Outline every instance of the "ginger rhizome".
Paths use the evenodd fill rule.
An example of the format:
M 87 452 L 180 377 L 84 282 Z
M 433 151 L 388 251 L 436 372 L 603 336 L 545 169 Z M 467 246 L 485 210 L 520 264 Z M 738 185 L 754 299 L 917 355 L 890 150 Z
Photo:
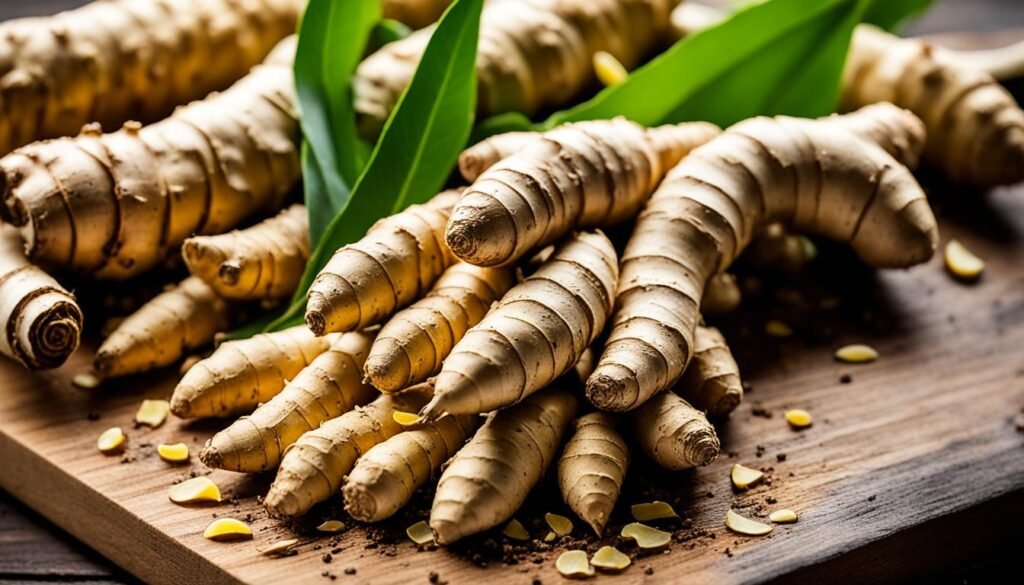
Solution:
M 679 470 L 707 465 L 716 459 L 720 451 L 720 443 L 714 428 L 703 413 L 672 392 L 661 392 L 630 413 L 638 446 L 649 457 L 666 469 Z
M 230 325 L 230 308 L 211 288 L 198 278 L 189 277 L 146 303 L 120 323 L 98 348 L 93 367 L 104 379 L 144 372 L 175 363 L 189 352 L 213 343 L 216 333 L 226 330 Z
M 107 0 L 51 16 L 12 20 L 0 24 L 0 100 L 5 110 L 0 120 L 0 156 L 35 140 L 76 134 L 82 125 L 96 121 L 113 127 L 129 120 L 153 121 L 169 114 L 174 107 L 228 86 L 261 60 L 277 42 L 294 31 L 302 0 Z
M 23 252 L 23 244 L 16 230 L 8 226 L 0 225 L 0 328 L 0 353 L 16 360 L 31 370 L 49 369 L 60 366 L 78 348 L 83 316 L 74 296 L 42 270 L 29 262 Z
M 712 141 L 694 150 L 665 178 L 640 215 L 623 254 L 616 313 L 601 359 L 587 383 L 587 394 L 592 403 L 603 410 L 628 411 L 678 381 L 692 356 L 701 298 L 709 278 L 725 270 L 762 227 L 774 221 L 850 244 L 865 263 L 882 268 L 908 267 L 931 258 L 937 243 L 937 224 L 923 192 L 908 169 L 877 145 L 846 129 L 843 116 L 814 120 L 758 117 L 737 124 Z M 891 129 L 907 141 L 920 134 L 920 123 L 911 116 L 885 115 L 886 123 L 904 123 Z M 890 106 L 872 108 L 869 113 L 880 115 L 899 110 Z M 853 114 L 869 128 L 867 113 Z
M 718 128 L 709 123 L 691 123 L 646 129 L 623 118 L 568 124 L 547 132 L 518 152 L 497 162 L 480 175 L 454 207 L 446 231 L 446 240 L 455 255 L 467 262 L 483 266 L 506 265 L 537 249 L 554 242 L 574 229 L 610 226 L 628 220 L 634 216 L 669 169 L 691 150 L 719 134 Z
M 458 162 L 460 173 L 466 181 L 472 183 L 486 170 L 501 160 L 518 152 L 540 139 L 543 133 L 524 131 L 508 132 L 491 136 L 467 148 L 460 154 Z
M 559 448 L 578 407 L 578 401 L 572 393 L 554 387 L 535 393 L 516 405 L 492 413 L 484 424 L 450 462 L 439 480 L 431 510 L 429 523 L 439 544 L 450 544 L 462 538 L 488 529 L 508 520 L 515 512 L 555 458 Z
M 712 416 L 724 416 L 733 411 L 743 399 L 743 387 L 738 366 L 721 332 L 713 327 L 698 326 L 694 339 L 693 356 L 678 385 L 678 393 L 694 407 Z
M 464 337 L 469 328 L 478 324 L 492 307 L 514 284 L 516 275 L 509 269 L 480 267 L 458 262 L 446 271 L 423 298 L 394 315 L 381 330 L 366 361 L 366 375 L 375 387 L 385 392 L 393 392 L 424 380 L 440 371 L 443 360 L 449 355 L 456 343 Z
M 459 341 L 444 363 L 436 379 L 434 397 L 422 414 L 429 419 L 438 418 L 442 413 L 463 414 L 487 412 L 516 402 L 546 386 L 573 366 L 602 330 L 614 303 L 618 268 L 615 251 L 610 241 L 600 232 L 584 232 L 567 239 L 538 270 L 508 292 L 491 312 Z
M 480 116 L 516 111 L 531 115 L 544 108 L 564 104 L 596 80 L 590 59 L 596 51 L 607 51 L 628 67 L 633 67 L 653 49 L 660 45 L 669 33 L 670 12 L 679 0 L 524 0 L 515 2 L 489 2 L 482 12 L 476 67 L 478 82 L 478 112 Z M 386 45 L 361 63 L 353 79 L 353 98 L 361 133 L 369 138 L 377 135 L 412 77 L 433 30 L 429 27 L 399 41 Z
M 307 209 L 301 205 L 293 205 L 276 216 L 245 229 L 218 235 L 190 237 L 182 245 L 182 254 L 190 272 L 205 281 L 222 297 L 241 300 L 273 300 L 289 297 L 297 287 L 310 254 L 310 246 Z
M 362 368 L 373 340 L 373 335 L 361 332 L 341 334 L 328 349 L 316 357 L 286 384 L 277 395 L 257 408 L 251 415 L 242 417 L 209 439 L 199 456 L 206 466 L 240 472 L 263 472 L 277 467 L 285 450 L 303 434 L 316 428 L 323 422 L 334 418 L 372 400 L 377 394 L 370 385 L 362 381 Z
M 277 395 L 285 386 L 287 381 L 293 379 L 320 354 L 328 350 L 337 336 L 316 337 L 304 327 L 298 326 L 272 333 L 258 334 L 250 338 L 223 343 L 207 358 L 198 362 L 187 371 L 175 388 L 171 401 L 172 413 L 182 418 L 220 417 L 249 412 Z
M 595 534 L 600 537 L 620 494 L 630 458 L 628 447 L 625 441 L 616 429 L 617 417 L 611 413 L 593 412 L 576 419 L 575 432 L 566 444 L 558 464 L 558 484 L 564 500 L 571 509 L 594 530 Z
M 352 469 L 358 459 L 376 445 L 402 432 L 404 428 L 394 420 L 394 412 L 416 412 L 430 396 L 430 384 L 422 384 L 396 394 L 382 394 L 372 402 L 343 414 L 302 435 L 284 454 L 275 480 L 264 500 L 264 504 L 273 515 L 294 516 L 305 513 L 314 505 L 338 493 L 345 477 Z
M 414 29 L 422 28 L 436 21 L 450 4 L 452 0 L 382 0 L 382 17 L 399 21 Z
M 444 229 L 452 207 L 459 196 L 461 190 L 447 190 L 435 196 L 425 204 L 411 206 L 405 210 L 377 222 L 360 241 L 340 248 L 331 258 L 312 283 L 307 296 L 306 323 L 315 334 L 322 335 L 328 332 L 357 330 L 381 322 L 396 311 L 421 298 L 455 259 L 444 242 Z
M 144 128 L 133 121 L 112 134 L 102 134 L 98 125 L 86 126 L 78 136 L 33 143 L 0 159 L 1 216 L 21 230 L 30 258 L 41 264 L 66 268 L 98 278 L 124 279 L 153 268 L 192 234 L 221 233 L 256 213 L 276 210 L 300 175 L 298 148 L 299 131 L 296 116 L 291 63 L 295 48 L 294 36 L 281 42 L 263 64 L 225 91 L 179 109 L 170 117 Z
M 703 296 L 700 310 L 702 314 L 710 316 L 719 316 L 728 314 L 736 310 L 742 302 L 742 292 L 735 276 L 729 273 L 720 273 L 709 279 Z

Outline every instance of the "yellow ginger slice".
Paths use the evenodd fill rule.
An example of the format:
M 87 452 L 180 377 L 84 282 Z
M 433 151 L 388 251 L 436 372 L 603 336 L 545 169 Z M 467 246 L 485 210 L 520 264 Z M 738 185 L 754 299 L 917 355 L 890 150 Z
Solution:
M 97 447 L 103 454 L 113 454 L 118 452 L 123 449 L 125 443 L 127 438 L 123 431 L 120 427 L 112 427 L 102 432 L 97 440 Z
M 944 249 L 944 259 L 946 267 L 955 277 L 965 280 L 973 280 L 978 278 L 982 273 L 985 267 L 983 260 L 974 254 L 957 240 L 953 239 L 948 242 Z
M 671 534 L 637 522 L 625 525 L 620 533 L 622 537 L 634 539 L 639 548 L 648 549 L 659 548 L 667 545 L 671 539 Z
M 730 509 L 727 512 L 725 523 L 727 527 L 735 532 L 746 535 L 757 536 L 768 534 L 773 530 L 773 526 L 752 520 L 742 516 Z
M 654 502 L 636 504 L 631 506 L 631 513 L 633 518 L 639 522 L 644 522 L 662 519 L 679 518 L 671 505 L 663 501 L 652 501 Z
M 864 363 L 871 362 L 877 359 L 879 355 L 877 351 L 872 347 L 864 344 L 852 344 L 839 348 L 834 355 L 837 360 L 848 363 Z
M 171 463 L 181 463 L 189 460 L 189 449 L 187 445 L 183 443 L 176 443 L 174 444 L 160 444 L 157 448 L 158 455 L 165 461 Z
M 258 548 L 257 550 L 261 555 L 273 557 L 277 557 L 286 556 L 292 553 L 294 548 L 298 543 L 298 539 L 284 539 L 276 542 L 265 548 Z
M 615 572 L 621 571 L 628 567 L 632 562 L 629 556 L 623 553 L 614 547 L 610 546 L 603 546 L 594 554 L 590 561 L 593 566 L 600 570 Z
M 623 64 L 613 55 L 605 51 L 596 51 L 593 56 L 593 65 L 595 73 L 599 81 L 606 87 L 617 85 L 625 81 L 628 77 L 629 73 Z
M 785 420 L 795 429 L 803 429 L 811 426 L 813 421 L 810 413 L 804 410 L 796 409 L 792 409 L 785 412 Z
M 171 501 L 180 504 L 202 502 L 221 502 L 221 494 L 219 488 L 213 481 L 206 477 L 196 477 L 172 486 L 168 489 L 168 496 Z
M 336 533 L 341 531 L 345 529 L 345 524 L 338 520 L 333 519 L 325 521 L 316 528 L 319 532 L 328 533 Z
M 777 338 L 786 338 L 792 336 L 794 332 L 790 326 L 781 321 L 772 319 L 765 323 L 764 330 L 767 335 Z
M 734 486 L 738 489 L 746 489 L 756 484 L 762 480 L 764 475 L 761 471 L 743 466 L 739 464 L 735 464 L 732 469 L 731 474 L 731 479 Z
M 545 513 L 545 520 L 547 524 L 556 535 L 561 536 L 565 536 L 571 533 L 573 528 L 573 524 L 571 520 L 564 516 L 552 513 Z
M 798 521 L 798 516 L 793 510 L 787 509 L 781 509 L 770 513 L 769 520 L 775 523 L 792 523 Z
M 221 542 L 243 540 L 247 540 L 252 538 L 253 534 L 248 525 L 234 518 L 219 518 L 210 523 L 204 532 L 203 536 L 208 539 Z
M 586 552 L 582 550 L 570 550 L 561 554 L 556 561 L 556 568 L 561 575 L 570 578 L 582 578 L 589 577 L 594 575 L 594 570 L 590 563 Z
M 507 537 L 515 540 L 526 541 L 530 539 L 529 533 L 521 523 L 517 519 L 513 519 L 508 522 L 503 531 L 503 534 Z
M 100 385 L 102 381 L 96 373 L 91 371 L 87 371 L 76 374 L 72 379 L 72 385 L 78 388 L 88 390 L 95 389 Z
M 170 410 L 170 403 L 166 400 L 148 400 L 143 400 L 135 416 L 135 422 L 140 425 L 145 425 L 154 428 L 158 427 L 164 423 Z
M 411 426 L 419 424 L 422 420 L 420 416 L 416 413 L 395 411 L 392 416 L 393 420 L 401 426 Z
M 426 521 L 420 521 L 406 528 L 406 534 L 411 540 L 418 545 L 425 545 L 434 542 L 434 537 L 431 529 L 429 525 Z

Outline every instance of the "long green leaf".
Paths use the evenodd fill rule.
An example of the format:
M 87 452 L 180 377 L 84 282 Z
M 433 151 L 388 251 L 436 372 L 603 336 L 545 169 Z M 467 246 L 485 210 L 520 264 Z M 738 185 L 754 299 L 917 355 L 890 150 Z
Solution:
M 864 22 L 870 23 L 889 30 L 897 30 L 907 20 L 924 12 L 929 8 L 934 0 L 873 0 L 864 17 Z

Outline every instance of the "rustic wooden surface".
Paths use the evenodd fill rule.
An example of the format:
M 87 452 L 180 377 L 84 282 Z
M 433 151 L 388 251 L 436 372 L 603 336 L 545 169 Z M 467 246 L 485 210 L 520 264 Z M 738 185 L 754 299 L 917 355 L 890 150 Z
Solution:
M 1024 435 L 1015 430 L 1014 419 L 1024 406 L 1024 187 L 981 194 L 937 188 L 934 196 L 942 214 L 943 239 L 956 236 L 989 260 L 987 276 L 976 286 L 956 284 L 944 274 L 939 260 L 907 272 L 871 275 L 840 254 L 833 269 L 818 268 L 821 292 L 840 295 L 844 305 L 837 313 L 799 309 L 795 315 L 785 302 L 761 303 L 750 318 L 726 325 L 754 391 L 723 431 L 724 450 L 733 454 L 696 473 L 666 475 L 665 484 L 677 489 L 693 524 L 717 535 L 692 551 L 674 544 L 672 554 L 643 559 L 614 582 L 666 582 L 671 576 L 691 582 L 758 582 L 776 577 L 801 582 L 884 580 L 940 575 L 965 563 L 990 556 L 1024 536 L 1024 529 L 1004 521 L 1024 516 Z M 83 350 L 65 370 L 29 377 L 7 363 L 0 365 L 0 485 L 130 571 L 153 582 L 328 582 L 319 574 L 328 569 L 342 582 L 424 583 L 430 570 L 454 584 L 482 578 L 516 583 L 559 582 L 550 555 L 542 566 L 481 568 L 441 551 L 416 553 L 410 544 L 398 545 L 395 558 L 369 548 L 361 530 L 346 534 L 331 565 L 325 565 L 307 536 L 298 556 L 273 561 L 260 558 L 255 548 L 289 532 L 263 515 L 254 498 L 266 482 L 218 472 L 211 476 L 229 493 L 242 496 L 236 505 L 181 509 L 162 498 L 166 487 L 191 469 L 167 467 L 152 452 L 157 441 L 185 437 L 196 449 L 213 428 L 171 422 L 157 430 L 131 429 L 131 417 L 141 396 L 166 396 L 173 379 L 145 376 L 98 395 L 70 389 L 66 379 L 89 360 Z M 0 500 L 0 580 L 105 582 L 126 577 L 76 552 L 74 545 L 51 540 Z M 760 540 L 731 535 L 720 525 L 727 507 L 763 501 L 768 495 L 801 512 L 801 521 Z M 213 514 L 255 515 L 256 541 L 238 544 L 214 544 L 199 536 Z M 736 497 L 728 486 L 728 467 L 735 462 L 774 467 L 773 484 Z M 868 341 L 884 356 L 876 364 L 854 367 L 832 363 L 831 348 L 849 341 Z M 128 463 L 95 453 L 94 436 L 114 423 L 125 427 L 131 438 Z M 782 341 L 768 339 L 750 328 L 774 310 L 798 326 L 798 336 Z M 801 434 L 788 430 L 779 415 L 785 406 L 806 407 L 816 415 L 816 426 Z M 969 3 L 944 2 L 927 18 L 944 24 L 926 31 L 976 26 L 972 22 L 941 16 Z M 750 414 L 754 404 L 776 414 L 770 419 Z M 852 374 L 852 384 L 838 382 L 841 373 Z M 640 567 L 650 564 L 655 573 L 646 577 Z M 343 573 L 345 567 L 358 568 L 355 577 Z M 100 413 L 100 420 L 88 421 L 88 412 Z M 827 322 L 829 331 L 818 331 L 817 322 Z

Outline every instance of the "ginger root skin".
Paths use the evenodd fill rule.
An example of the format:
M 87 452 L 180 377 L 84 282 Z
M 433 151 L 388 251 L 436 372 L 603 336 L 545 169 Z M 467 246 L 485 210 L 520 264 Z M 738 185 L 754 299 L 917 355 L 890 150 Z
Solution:
M 708 465 L 716 459 L 720 452 L 720 443 L 714 428 L 703 413 L 672 392 L 661 392 L 647 401 L 629 415 L 632 420 L 638 445 L 643 452 L 664 468 L 672 470 L 681 470 Z
M 724 337 L 718 329 L 711 327 L 699 326 L 696 331 L 693 356 L 677 387 L 677 392 L 695 408 L 715 417 L 725 416 L 732 412 L 742 401 L 744 390 L 738 366 Z
M 180 418 L 224 417 L 250 412 L 260 404 L 267 402 L 284 389 L 287 381 L 293 379 L 320 354 L 328 350 L 338 336 L 316 337 L 301 325 L 280 331 L 256 335 L 250 338 L 223 343 L 207 358 L 198 362 L 189 369 L 175 388 L 171 400 L 171 411 Z
M 217 333 L 226 330 L 231 324 L 229 305 L 199 278 L 189 277 L 146 303 L 120 323 L 100 346 L 94 360 L 94 369 L 103 379 L 141 373 L 173 364 L 191 351 L 212 344 Z
M 307 296 L 306 324 L 316 335 L 356 330 L 381 322 L 398 310 L 421 298 L 448 267 L 457 261 L 444 243 L 444 226 L 461 190 L 449 190 L 439 193 L 424 205 L 414 205 L 401 212 L 378 221 L 359 242 L 339 248 L 312 283 Z
M 236 300 L 274 300 L 290 297 L 298 285 L 310 254 L 310 247 L 307 210 L 304 206 L 296 204 L 277 215 L 248 228 L 218 235 L 193 237 L 186 239 L 182 247 L 182 254 L 189 271 L 209 284 L 221 297 Z
M 386 392 L 394 392 L 424 380 L 440 371 L 443 361 L 451 352 L 456 343 L 463 338 L 468 330 L 480 322 L 491 308 L 515 283 L 515 275 L 511 269 L 478 267 L 463 263 L 457 263 L 447 270 L 423 298 L 394 315 L 381 330 L 366 361 L 366 376 L 376 388 Z
M 0 336 L 0 353 L 18 361 L 25 367 L 32 370 L 52 369 L 63 364 L 78 347 L 83 320 L 83 315 L 74 296 L 41 269 L 31 264 L 24 255 L 22 240 L 15 229 L 0 224 Z
M 286 385 L 281 392 L 257 408 L 251 415 L 242 417 L 212 437 L 206 444 L 200 454 L 201 461 L 209 467 L 239 472 L 257 473 L 275 469 L 279 464 L 284 451 L 303 434 L 316 428 L 323 422 L 339 416 L 374 399 L 378 393 L 362 379 L 362 368 L 373 340 L 373 333 L 352 332 L 339 335 L 329 349 L 317 356 L 291 380 Z
M 146 127 L 130 121 L 118 132 L 103 135 L 98 124 L 87 125 L 77 137 L 42 141 L 25 146 L 0 159 L 0 216 L 20 229 L 31 258 L 42 265 L 55 266 L 101 279 L 125 279 L 155 267 L 193 234 L 222 233 L 254 214 L 277 210 L 300 174 L 298 150 L 299 131 L 296 117 L 291 62 L 296 41 L 290 36 L 275 49 L 265 62 L 227 90 L 178 109 L 171 117 Z
M 610 241 L 601 232 L 582 232 L 565 241 L 537 271 L 509 291 L 495 308 L 458 343 L 445 361 L 435 383 L 435 396 L 422 414 L 430 421 L 445 413 L 456 414 L 483 413 L 512 404 L 545 387 L 572 367 L 600 333 L 613 306 L 618 268 L 615 251 Z
M 758 117 L 740 123 L 694 151 L 669 173 L 645 207 L 623 254 L 616 314 L 602 357 L 587 384 L 587 396 L 600 410 L 629 411 L 677 381 L 691 359 L 702 296 L 709 278 L 727 269 L 762 226 L 778 221 L 796 229 L 849 243 L 865 263 L 882 268 L 905 268 L 930 259 L 937 245 L 937 226 L 925 195 L 910 172 L 878 145 L 846 130 L 837 117 L 814 120 Z
M 476 181 L 487 169 L 503 159 L 517 153 L 541 138 L 543 134 L 538 132 L 522 131 L 504 133 L 491 136 L 465 149 L 460 155 L 458 162 L 460 173 L 466 181 L 471 183 Z
M 558 464 L 558 484 L 564 500 L 573 512 L 588 524 L 600 538 L 619 496 L 630 460 L 629 452 L 626 442 L 616 429 L 617 417 L 613 413 L 593 412 L 578 418 L 575 422 L 575 433 L 566 444 Z
M 396 20 L 414 29 L 422 28 L 436 22 L 453 0 L 382 0 L 382 17 Z
M 516 405 L 492 413 L 484 424 L 450 462 L 439 480 L 432 506 L 429 522 L 438 543 L 448 545 L 464 537 L 484 531 L 509 519 L 515 512 L 555 458 L 563 438 L 577 410 L 578 402 L 574 394 L 556 387 L 532 395 Z

